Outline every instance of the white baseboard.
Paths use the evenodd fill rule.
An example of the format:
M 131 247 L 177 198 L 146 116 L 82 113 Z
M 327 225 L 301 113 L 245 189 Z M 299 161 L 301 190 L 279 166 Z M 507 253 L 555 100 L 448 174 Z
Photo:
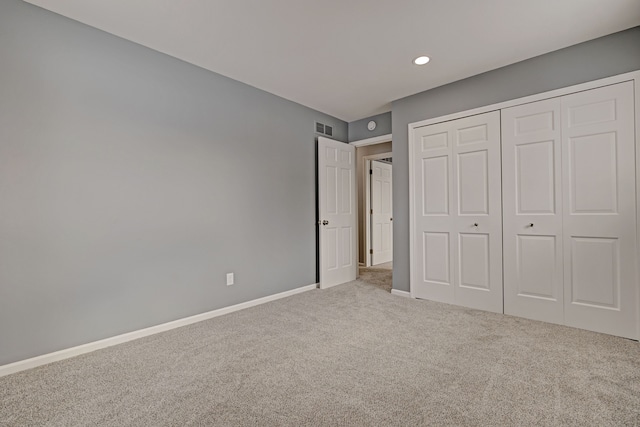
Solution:
M 230 306 L 146 328 L 74 347 L 0 366 L 0 377 L 8 375 L 47 364 L 105 348 L 155 334 L 163 332 L 248 308 L 311 290 L 316 289 L 319 284 L 312 284 L 306 286 Z
M 391 294 L 398 296 L 411 298 L 411 296 L 410 292 L 395 289 L 391 289 Z

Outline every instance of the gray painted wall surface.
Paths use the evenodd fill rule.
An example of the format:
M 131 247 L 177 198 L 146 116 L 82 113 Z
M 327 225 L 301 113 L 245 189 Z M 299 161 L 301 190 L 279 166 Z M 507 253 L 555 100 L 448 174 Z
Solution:
M 547 91 L 640 69 L 640 26 L 556 51 L 440 87 L 392 102 L 393 142 L 394 254 L 393 289 L 409 291 L 409 188 L 408 165 L 408 124 L 419 121 Z
M 348 130 L 349 142 L 375 137 L 392 133 L 392 121 L 391 112 L 387 112 L 380 114 L 365 118 L 349 123 Z M 367 127 L 368 122 L 372 120 L 376 121 L 377 125 L 375 131 L 369 131 Z
M 0 365 L 303 286 L 316 282 L 315 195 L 315 120 L 333 125 L 336 139 L 347 141 L 347 123 L 16 0 L 2 0 L 0 10 Z M 226 287 L 225 273 L 235 272 L 236 285 Z

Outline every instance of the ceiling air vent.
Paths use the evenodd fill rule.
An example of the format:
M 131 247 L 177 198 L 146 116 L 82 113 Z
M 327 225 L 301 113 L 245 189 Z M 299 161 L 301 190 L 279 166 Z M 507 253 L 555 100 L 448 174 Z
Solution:
M 315 132 L 319 134 L 330 136 L 334 135 L 333 134 L 333 130 L 332 126 L 326 125 L 323 124 L 319 122 L 315 122 Z

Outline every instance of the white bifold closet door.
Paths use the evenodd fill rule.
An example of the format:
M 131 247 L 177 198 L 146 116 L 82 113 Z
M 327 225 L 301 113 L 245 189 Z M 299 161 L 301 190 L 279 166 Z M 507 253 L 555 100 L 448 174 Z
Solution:
M 563 288 L 562 181 L 560 98 L 553 99 L 502 109 L 502 150 L 504 262 L 504 313 L 559 324 L 564 324 Z
M 503 158 L 505 313 L 631 338 L 638 339 L 638 308 L 636 230 L 635 153 L 633 83 L 627 82 L 502 110 Z
M 636 212 L 634 106 L 633 82 L 627 82 L 565 96 L 561 98 L 562 130 L 564 273 L 565 324 L 598 332 L 638 339 L 638 284 L 636 274 L 637 253 L 636 248 Z
M 502 247 L 500 149 L 500 115 L 497 111 L 415 129 L 413 141 L 414 159 L 413 169 L 414 211 L 413 259 L 416 265 L 412 270 L 412 293 L 414 297 L 455 304 L 495 312 L 503 312 L 502 267 Z

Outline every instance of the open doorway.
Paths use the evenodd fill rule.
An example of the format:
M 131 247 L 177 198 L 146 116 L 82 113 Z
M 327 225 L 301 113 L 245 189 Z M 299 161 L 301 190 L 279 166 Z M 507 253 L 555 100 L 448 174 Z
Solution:
M 357 167 L 358 219 L 359 280 L 384 289 L 390 293 L 392 286 L 392 264 L 393 260 L 392 225 L 393 218 L 392 211 L 392 141 L 384 141 L 372 145 L 358 146 L 356 150 Z
M 368 161 L 369 168 L 368 226 L 364 228 L 367 235 L 365 238 L 365 243 L 369 248 L 370 266 L 377 266 L 390 263 L 393 259 L 393 254 L 392 237 L 393 233 L 392 224 L 393 219 L 392 198 L 392 170 L 393 166 L 391 157 L 388 157 L 380 159 Z

